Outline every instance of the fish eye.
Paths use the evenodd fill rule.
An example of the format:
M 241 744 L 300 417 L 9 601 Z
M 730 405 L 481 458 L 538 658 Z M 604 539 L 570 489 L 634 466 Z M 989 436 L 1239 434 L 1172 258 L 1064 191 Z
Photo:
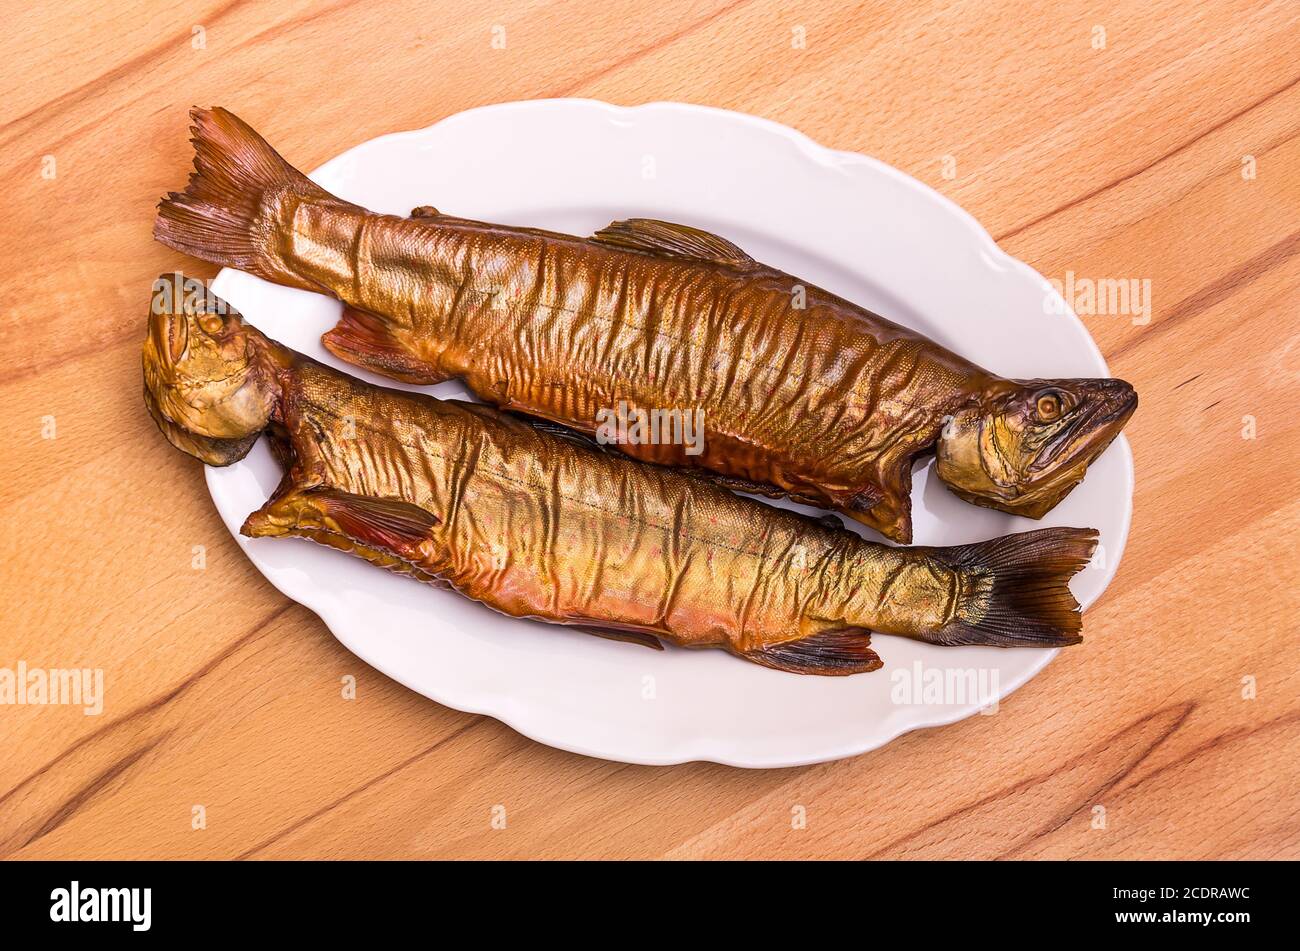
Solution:
M 204 313 L 199 318 L 199 325 L 206 333 L 213 334 L 219 333 L 224 325 L 223 317 L 219 314 L 213 313 Z
M 1056 391 L 1047 391 L 1038 395 L 1036 402 L 1036 413 L 1040 422 L 1049 423 L 1056 421 L 1062 414 L 1064 407 L 1063 401 L 1060 393 Z

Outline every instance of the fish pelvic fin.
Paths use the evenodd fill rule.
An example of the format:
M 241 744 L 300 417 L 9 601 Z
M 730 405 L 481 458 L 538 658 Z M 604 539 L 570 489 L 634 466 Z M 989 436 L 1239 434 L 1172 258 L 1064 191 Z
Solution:
M 381 317 L 346 305 L 337 325 L 322 336 L 321 343 L 334 355 L 354 365 L 403 382 L 422 385 L 436 385 L 453 377 L 449 374 L 412 354 L 395 336 L 388 322 Z
M 279 264 L 268 243 L 273 229 L 266 226 L 265 215 L 268 203 L 288 195 L 345 205 L 286 162 L 262 137 L 236 116 L 223 108 L 204 109 L 191 109 L 195 169 L 184 192 L 171 192 L 160 202 L 154 224 L 154 238 L 171 248 L 211 262 L 235 267 L 279 283 L 319 291 Z
M 1067 582 L 1089 562 L 1098 540 L 1097 530 L 1059 527 L 1005 536 L 983 542 L 933 550 L 932 554 L 959 572 L 963 585 L 953 620 L 920 639 L 945 646 L 974 645 L 1006 647 L 1061 647 L 1081 642 L 1082 615 Z
M 873 671 L 883 666 L 881 659 L 870 647 L 870 630 L 859 627 L 846 627 L 816 633 L 806 637 L 745 652 L 741 655 L 751 661 L 774 669 L 792 673 L 839 676 Z

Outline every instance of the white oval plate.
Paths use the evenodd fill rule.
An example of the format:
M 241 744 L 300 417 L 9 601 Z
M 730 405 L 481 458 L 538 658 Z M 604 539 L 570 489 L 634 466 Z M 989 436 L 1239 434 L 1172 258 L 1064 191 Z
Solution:
M 507 103 L 459 113 L 424 130 L 388 135 L 357 146 L 317 170 L 312 179 L 339 196 L 380 212 L 406 215 L 417 204 L 483 220 L 587 235 L 615 219 L 646 215 L 718 231 L 760 259 L 910 326 L 977 363 L 1009 377 L 1108 377 L 1107 365 L 1084 327 L 1034 270 L 1004 254 L 973 218 L 929 187 L 876 160 L 823 148 L 790 128 L 738 113 L 670 102 L 623 108 L 585 99 Z M 834 759 L 872 750 L 907 730 L 953 722 L 1010 693 L 1048 664 L 1055 650 L 938 647 L 883 635 L 873 639 L 885 669 L 842 679 L 775 672 L 716 651 L 650 650 L 554 626 L 508 618 L 457 595 L 389 574 L 349 556 L 300 540 L 245 539 L 236 533 L 246 515 L 267 500 L 280 474 L 264 442 L 232 468 L 207 470 L 208 486 L 221 516 L 255 566 L 283 593 L 318 613 L 338 639 L 360 658 L 412 689 L 453 708 L 494 716 L 529 737 L 562 749 L 620 761 L 657 765 L 704 759 L 744 767 L 790 766 Z M 1128 531 L 1133 483 L 1131 453 L 1123 436 L 1092 466 L 1085 481 L 1040 523 L 962 503 L 932 477 L 932 466 L 916 474 L 913 498 L 917 544 L 956 544 L 1050 524 L 1099 528 L 1103 555 L 1074 579 L 1073 590 L 1085 606 L 1096 600 L 1115 573 Z M 226 269 L 213 287 L 270 336 L 326 364 L 384 383 L 335 359 L 318 342 L 339 316 L 339 303 Z M 978 689 L 929 695 L 919 688 L 948 672 L 966 675 Z M 439 397 L 465 395 L 459 383 L 427 388 Z M 1086 639 L 1076 652 L 1097 649 Z

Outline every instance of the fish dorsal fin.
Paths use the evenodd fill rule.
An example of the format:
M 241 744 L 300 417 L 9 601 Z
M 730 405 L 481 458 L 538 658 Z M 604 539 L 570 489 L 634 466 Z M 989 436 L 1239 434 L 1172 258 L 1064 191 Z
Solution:
M 635 218 L 614 222 L 597 232 L 590 240 L 610 246 L 654 254 L 697 259 L 737 267 L 749 267 L 757 263 L 748 254 L 731 242 L 714 234 L 687 226 L 648 218 Z
M 599 442 L 591 435 L 561 424 L 549 420 L 520 413 L 507 411 L 505 415 L 519 420 L 538 432 L 564 439 L 587 448 L 605 452 L 607 447 Z

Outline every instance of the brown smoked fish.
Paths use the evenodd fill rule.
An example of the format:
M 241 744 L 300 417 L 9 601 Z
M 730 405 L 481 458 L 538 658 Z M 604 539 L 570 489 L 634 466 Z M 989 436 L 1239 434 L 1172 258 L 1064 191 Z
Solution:
M 165 275 L 157 284 L 143 354 L 146 405 L 174 446 L 214 466 L 236 462 L 265 431 L 286 474 L 266 504 L 248 517 L 241 531 L 253 537 L 302 536 L 428 583 L 449 586 L 506 614 L 574 626 L 616 638 L 716 648 L 779 670 L 817 674 L 852 674 L 881 666 L 869 642 L 872 631 L 938 644 L 1055 647 L 1080 641 L 1081 616 L 1067 580 L 1088 562 L 1097 534 L 1089 529 L 1052 528 L 949 548 L 900 548 L 869 542 L 852 532 L 727 491 L 707 480 L 558 435 L 485 406 L 376 387 L 312 361 L 266 338 L 202 285 Z
M 160 204 L 154 236 L 174 248 L 287 285 L 335 295 L 346 304 L 342 319 L 323 341 L 333 353 L 360 366 L 408 382 L 430 384 L 458 377 L 487 402 L 596 434 L 622 407 L 634 416 L 667 410 L 703 422 L 703 439 L 616 439 L 619 449 L 639 459 L 707 471 L 728 487 L 835 508 L 897 541 L 911 541 L 910 476 L 915 459 L 935 452 L 938 476 L 968 502 L 1040 518 L 1083 478 L 1088 466 L 1118 434 L 1137 404 L 1131 385 L 1114 379 L 1004 379 L 873 313 L 757 261 L 724 238 L 688 227 L 644 218 L 616 222 L 589 238 L 478 222 L 419 207 L 408 217 L 376 214 L 330 195 L 290 166 L 254 131 L 225 109 L 194 110 L 195 173 L 184 193 L 173 193 Z

